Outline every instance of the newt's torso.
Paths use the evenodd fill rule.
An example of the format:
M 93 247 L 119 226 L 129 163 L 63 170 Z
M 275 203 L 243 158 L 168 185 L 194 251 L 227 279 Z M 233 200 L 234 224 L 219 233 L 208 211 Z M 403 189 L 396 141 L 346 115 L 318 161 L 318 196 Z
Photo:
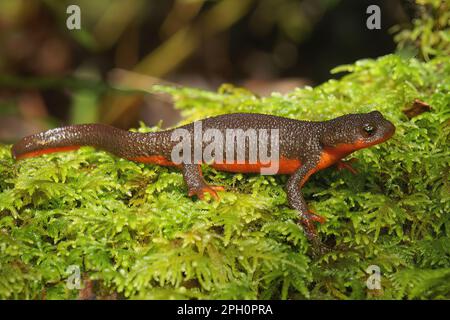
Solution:
M 213 141 L 217 141 L 216 136 L 208 135 L 208 130 L 218 130 L 222 147 L 217 149 L 222 156 L 218 157 L 214 152 L 214 159 L 207 164 L 221 171 L 251 173 L 260 173 L 261 169 L 274 164 L 261 161 L 259 156 L 261 152 L 270 157 L 274 145 L 271 140 L 275 131 L 277 131 L 278 142 L 277 149 L 278 156 L 270 162 L 277 162 L 279 170 L 275 173 L 288 174 L 295 172 L 301 165 L 303 157 L 307 157 L 308 153 L 312 151 L 316 152 L 319 147 L 315 138 L 320 130 L 320 123 L 316 123 L 260 114 L 231 114 L 206 119 L 185 125 L 175 129 L 159 132 L 158 136 L 150 137 L 146 144 L 154 145 L 160 143 L 157 147 L 149 148 L 147 154 L 129 158 L 136 161 L 166 165 L 174 165 L 171 154 L 176 145 L 180 143 L 182 139 L 173 139 L 174 130 L 188 130 L 191 140 L 191 161 L 194 162 L 194 144 L 200 139 L 202 153 Z M 243 148 L 243 161 L 238 161 L 238 148 Z M 232 146 L 234 150 L 233 157 L 227 157 L 227 148 Z M 253 150 L 251 145 L 253 138 L 255 143 Z M 257 156 L 252 158 L 252 152 Z M 264 141 L 263 134 L 267 134 Z M 202 132 L 199 138 L 198 132 Z

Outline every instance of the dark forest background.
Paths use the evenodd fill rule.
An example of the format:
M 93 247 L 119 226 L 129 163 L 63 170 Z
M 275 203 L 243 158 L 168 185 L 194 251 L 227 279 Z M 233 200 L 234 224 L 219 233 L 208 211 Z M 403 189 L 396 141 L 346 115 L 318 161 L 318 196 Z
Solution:
M 260 95 L 268 95 L 274 91 L 283 93 L 307 85 L 315 85 L 335 76 L 329 73 L 334 66 L 353 62 L 358 59 L 376 57 L 392 52 L 395 48 L 393 37 L 393 26 L 410 24 L 416 13 L 410 1 L 392 0 L 379 1 L 299 0 L 230 0 L 214 1 L 192 0 L 156 1 L 131 0 L 61 1 L 41 0 L 26 1 L 0 0 L 0 141 L 12 142 L 27 134 L 70 123 L 101 122 L 124 128 L 136 126 L 140 120 L 151 126 L 163 119 L 163 126 L 175 125 L 180 118 L 167 97 L 135 92 L 149 89 L 155 83 L 171 83 L 214 90 L 224 82 L 244 87 Z M 76 3 L 81 9 L 81 30 L 68 30 L 66 26 L 66 7 Z M 366 26 L 367 6 L 377 4 L 381 9 L 381 30 L 368 30 Z

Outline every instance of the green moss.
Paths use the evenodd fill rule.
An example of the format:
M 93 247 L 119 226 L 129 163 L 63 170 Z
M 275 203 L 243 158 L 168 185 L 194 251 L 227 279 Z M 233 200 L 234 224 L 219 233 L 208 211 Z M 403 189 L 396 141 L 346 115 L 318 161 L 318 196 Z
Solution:
M 342 114 L 379 110 L 397 126 L 396 135 L 386 143 L 355 153 L 359 175 L 327 169 L 313 176 L 304 188 L 305 197 L 312 208 L 329 220 L 318 228 L 320 235 L 331 250 L 321 256 L 314 257 L 301 229 L 295 223 L 297 213 L 288 207 L 283 189 L 287 177 L 233 174 L 223 173 L 204 167 L 207 181 L 227 187 L 219 202 L 190 199 L 180 173 L 175 169 L 133 163 L 87 147 L 75 152 L 48 155 L 14 163 L 10 154 L 10 146 L 0 146 L 0 298 L 76 298 L 79 291 L 66 288 L 67 267 L 78 264 L 85 279 L 96 280 L 99 297 L 115 292 L 127 298 L 302 299 L 450 298 L 450 59 L 448 54 L 438 55 L 426 62 L 393 54 L 373 60 L 361 60 L 352 65 L 336 68 L 333 72 L 348 72 L 339 80 L 331 80 L 314 88 L 303 88 L 286 95 L 274 93 L 270 97 L 260 98 L 243 89 L 224 85 L 217 93 L 189 88 L 154 87 L 155 91 L 170 93 L 187 122 L 208 116 L 232 112 L 260 112 L 302 119 L 328 119 Z M 369 291 L 366 286 L 368 265 L 379 265 L 382 273 L 382 291 Z M 431 110 L 411 119 L 406 118 L 402 110 L 411 106 L 415 98 L 431 105 Z

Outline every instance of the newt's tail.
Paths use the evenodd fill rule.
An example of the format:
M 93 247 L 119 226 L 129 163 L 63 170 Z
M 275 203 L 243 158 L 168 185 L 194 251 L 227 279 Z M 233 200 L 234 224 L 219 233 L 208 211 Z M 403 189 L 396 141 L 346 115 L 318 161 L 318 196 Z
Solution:
M 24 138 L 12 147 L 12 155 L 17 160 L 26 158 L 35 157 L 44 154 L 65 151 L 75 150 L 83 146 L 91 146 L 114 154 L 120 157 L 128 158 L 144 156 L 150 151 L 151 143 L 154 139 L 151 134 L 147 134 L 132 132 L 101 124 L 86 124 L 82 125 L 75 125 L 58 128 L 29 136 Z

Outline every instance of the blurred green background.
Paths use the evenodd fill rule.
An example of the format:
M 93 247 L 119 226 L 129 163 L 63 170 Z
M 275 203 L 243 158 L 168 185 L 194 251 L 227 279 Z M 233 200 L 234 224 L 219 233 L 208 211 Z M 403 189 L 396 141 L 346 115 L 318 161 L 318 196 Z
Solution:
M 151 126 L 163 119 L 163 127 L 176 124 L 181 117 L 172 107 L 169 97 L 148 93 L 150 87 L 157 82 L 214 89 L 226 81 L 244 87 L 260 95 L 267 95 L 274 91 L 287 92 L 296 87 L 318 84 L 332 77 L 329 71 L 333 67 L 360 59 L 381 56 L 395 50 L 392 33 L 393 25 L 408 25 L 417 13 L 411 1 L 391 0 L 387 1 L 291 0 L 220 0 L 216 1 L 190 0 L 157 1 L 129 0 L 64 1 L 58 0 L 0 0 L 0 141 L 10 143 L 26 135 L 57 126 L 74 123 L 101 122 L 124 128 L 136 126 L 140 120 Z M 381 30 L 366 29 L 367 7 L 375 3 L 381 7 Z M 81 8 L 81 30 L 68 30 L 66 7 L 75 3 Z

